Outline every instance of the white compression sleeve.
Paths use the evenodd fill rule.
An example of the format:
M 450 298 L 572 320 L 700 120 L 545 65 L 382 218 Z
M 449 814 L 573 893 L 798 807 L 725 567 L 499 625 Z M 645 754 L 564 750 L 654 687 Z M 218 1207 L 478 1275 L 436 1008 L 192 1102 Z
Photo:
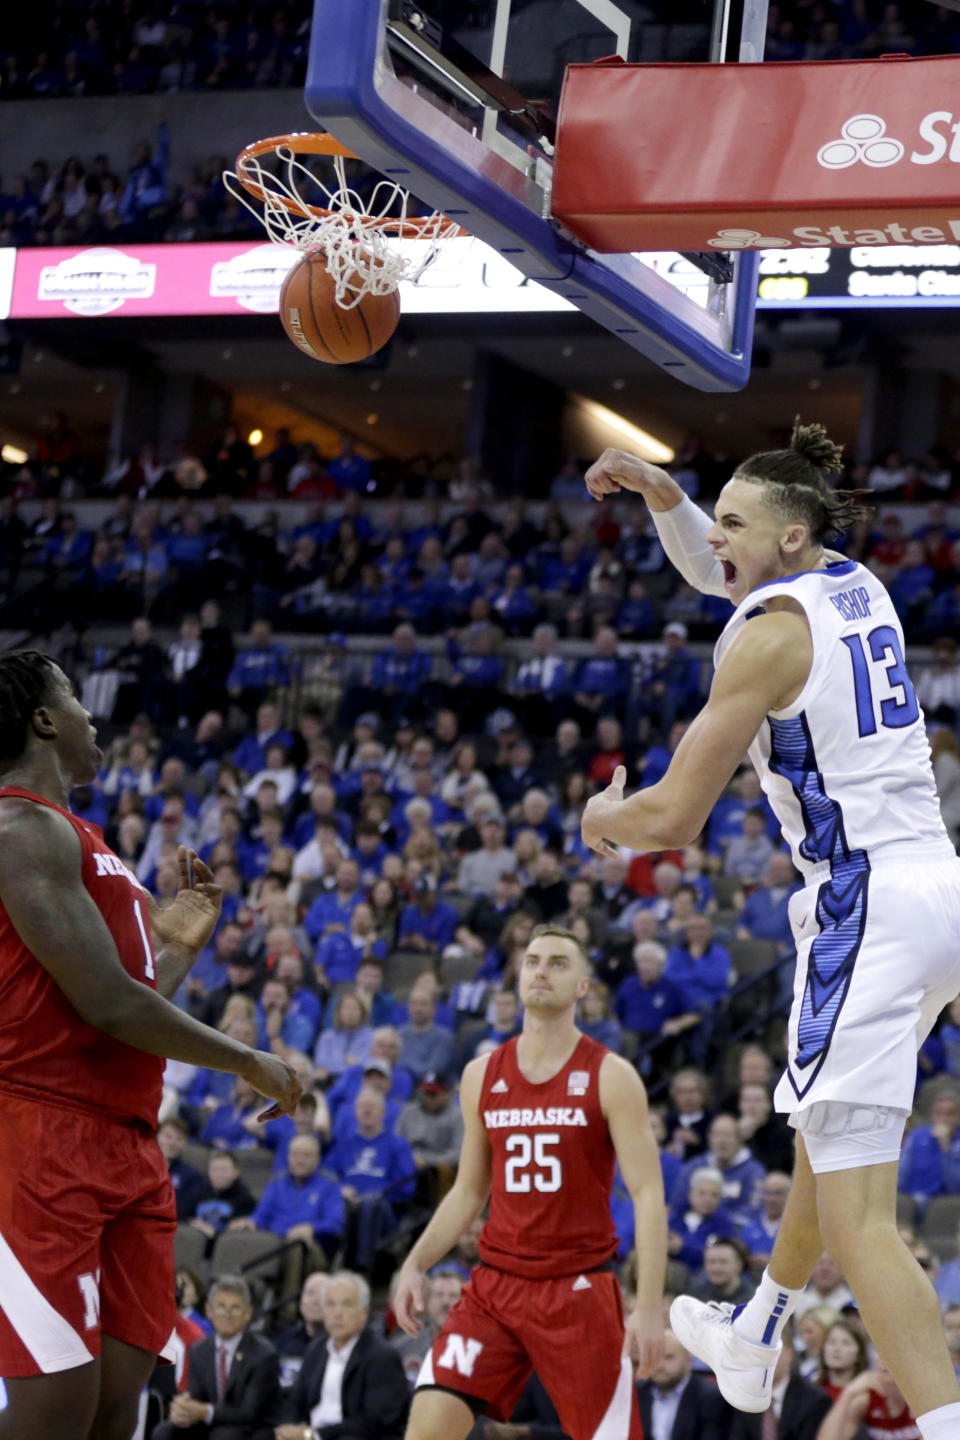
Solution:
M 715 557 L 705 538 L 714 523 L 689 497 L 685 496 L 679 504 L 668 510 L 650 512 L 663 548 L 669 560 L 688 583 L 703 593 L 727 598 L 723 566 Z

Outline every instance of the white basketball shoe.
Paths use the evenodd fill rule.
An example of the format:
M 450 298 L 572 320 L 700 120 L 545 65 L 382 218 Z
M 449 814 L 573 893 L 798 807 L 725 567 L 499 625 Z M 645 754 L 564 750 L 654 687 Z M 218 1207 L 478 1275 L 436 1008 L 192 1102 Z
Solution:
M 684 1348 L 708 1365 L 716 1377 L 720 1391 L 729 1404 L 742 1411 L 756 1413 L 768 1410 L 771 1400 L 774 1373 L 782 1345 L 757 1345 L 745 1341 L 733 1330 L 733 1320 L 741 1308 L 729 1303 L 702 1302 L 688 1296 L 680 1296 L 673 1301 L 670 1310 L 671 1328 Z

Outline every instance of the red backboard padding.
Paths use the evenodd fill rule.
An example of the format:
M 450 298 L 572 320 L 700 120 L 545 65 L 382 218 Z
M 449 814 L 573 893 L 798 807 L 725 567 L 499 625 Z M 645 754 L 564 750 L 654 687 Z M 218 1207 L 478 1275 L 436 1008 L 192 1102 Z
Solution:
M 960 55 L 918 59 L 898 56 L 869 61 L 714 65 L 629 65 L 608 61 L 568 67 L 561 99 L 552 201 L 552 215 L 592 249 L 602 253 L 653 250 L 705 251 L 787 246 L 960 243 Z

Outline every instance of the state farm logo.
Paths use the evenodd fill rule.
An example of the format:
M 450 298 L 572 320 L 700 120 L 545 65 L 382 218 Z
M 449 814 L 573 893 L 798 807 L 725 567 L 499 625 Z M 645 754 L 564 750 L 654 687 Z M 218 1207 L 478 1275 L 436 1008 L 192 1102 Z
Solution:
M 215 262 L 211 270 L 209 292 L 212 298 L 232 298 L 243 308 L 260 313 L 274 313 L 278 310 L 280 289 L 291 267 L 299 258 L 298 252 L 289 246 L 277 244 L 262 244 L 224 261 Z
M 38 286 L 38 300 L 61 303 L 70 312 L 85 316 L 100 316 L 119 309 L 127 300 L 149 298 L 155 291 L 156 267 L 122 251 L 107 247 L 95 247 L 65 258 L 55 265 L 41 268 Z
M 887 133 L 886 121 L 878 115 L 865 113 L 852 116 L 842 124 L 840 137 L 823 143 L 817 154 L 818 165 L 829 170 L 844 170 L 859 163 L 871 168 L 886 168 L 897 164 L 906 157 L 906 145 Z M 928 148 L 912 150 L 907 158 L 913 165 L 930 165 L 945 159 L 960 164 L 960 119 L 956 120 L 950 110 L 931 111 L 921 119 L 918 128 L 919 137 Z
M 841 137 L 826 143 L 818 150 L 817 160 L 822 167 L 832 170 L 846 169 L 859 162 L 871 168 L 883 168 L 895 164 L 904 157 L 905 147 L 900 141 L 886 135 L 886 122 L 874 114 L 859 114 L 848 119 L 841 127 Z
M 747 249 L 771 249 L 788 247 L 791 242 L 783 237 L 766 236 L 756 230 L 743 228 L 721 228 L 716 236 L 706 242 L 712 247 L 728 251 L 735 251 Z

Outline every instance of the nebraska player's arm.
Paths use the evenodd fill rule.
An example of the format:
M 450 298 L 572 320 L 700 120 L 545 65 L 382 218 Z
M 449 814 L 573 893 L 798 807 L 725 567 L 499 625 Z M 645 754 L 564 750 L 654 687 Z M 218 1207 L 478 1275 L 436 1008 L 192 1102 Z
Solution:
M 69 822 L 48 807 L 6 799 L 0 807 L 0 898 L 22 942 L 51 977 L 85 1022 L 146 1053 L 242 1075 L 261 1093 L 279 1102 L 266 1116 L 293 1112 L 301 1089 L 290 1067 L 275 1057 L 261 1054 L 182 1013 L 148 986 L 132 978 L 122 966 L 113 937 L 83 882 L 81 843 Z
M 796 698 L 806 681 L 812 662 L 812 644 L 808 625 L 801 615 L 789 610 L 758 616 L 737 635 L 717 669 L 707 704 L 687 729 L 662 780 L 624 800 L 625 769 L 619 766 L 612 785 L 588 802 L 581 821 L 584 843 L 600 853 L 611 853 L 609 845 L 621 845 L 636 851 L 656 851 L 684 847 L 700 835 L 716 802 L 745 755 L 770 710 L 779 710 Z
M 628 1336 L 637 1353 L 639 1378 L 648 1378 L 662 1361 L 664 1350 L 664 1332 L 662 1306 L 667 1260 L 666 1209 L 659 1153 L 650 1124 L 645 1087 L 634 1069 L 626 1061 L 612 1053 L 603 1058 L 599 1079 L 601 1108 L 606 1119 L 624 1182 L 634 1204 L 637 1265 L 637 1292 L 635 1309 L 628 1320 Z
M 393 1308 L 401 1328 L 415 1337 L 422 1326 L 413 1311 L 424 1311 L 423 1278 L 426 1272 L 451 1250 L 461 1236 L 479 1216 L 490 1195 L 492 1179 L 491 1149 L 478 1111 L 483 1079 L 489 1056 L 485 1055 L 470 1062 L 465 1068 L 461 1079 L 460 1100 L 464 1123 L 464 1135 L 455 1182 L 437 1209 L 426 1229 L 409 1254 L 401 1270 L 393 1302 Z
M 858 1376 L 846 1386 L 825 1416 L 817 1433 L 817 1440 L 851 1440 L 859 1428 L 869 1408 L 871 1393 L 875 1386 L 876 1376 L 868 1371 Z

